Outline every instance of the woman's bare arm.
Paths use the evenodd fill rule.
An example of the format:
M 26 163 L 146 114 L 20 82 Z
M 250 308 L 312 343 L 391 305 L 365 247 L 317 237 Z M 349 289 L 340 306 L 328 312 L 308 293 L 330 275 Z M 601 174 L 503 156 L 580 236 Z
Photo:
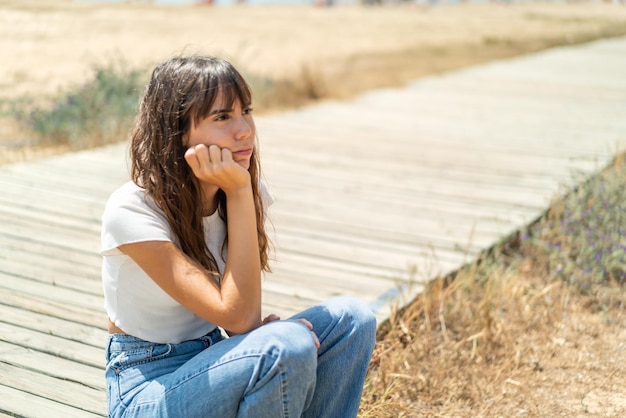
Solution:
M 185 158 L 196 176 L 215 194 L 218 187 L 224 191 L 227 200 L 228 234 L 228 252 L 222 279 L 220 285 L 203 269 L 172 243 L 151 241 L 124 245 L 118 248 L 129 256 L 166 292 L 181 304 L 199 316 L 234 333 L 245 333 L 261 325 L 261 272 L 255 209 L 250 176 L 248 172 L 233 160 L 231 151 L 214 146 L 197 145 L 186 152 Z
M 261 271 L 252 188 L 248 186 L 229 190 L 227 194 L 228 206 L 228 252 L 221 286 L 171 242 L 150 241 L 123 245 L 118 248 L 129 256 L 166 292 L 176 300 L 195 314 L 234 333 L 245 333 L 261 325 Z

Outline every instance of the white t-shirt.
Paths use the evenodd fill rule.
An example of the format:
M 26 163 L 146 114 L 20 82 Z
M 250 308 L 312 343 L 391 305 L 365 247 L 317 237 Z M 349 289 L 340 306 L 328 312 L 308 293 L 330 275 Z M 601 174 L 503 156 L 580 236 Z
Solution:
M 149 241 L 168 241 L 177 244 L 177 239 L 170 228 L 165 215 L 150 198 L 146 196 L 144 190 L 132 182 L 128 182 L 112 194 L 107 203 L 102 219 L 101 244 L 101 252 L 103 256 L 102 275 L 104 294 L 104 307 L 110 319 L 115 325 L 133 336 L 156 343 L 176 343 L 201 337 L 214 329 L 216 326 L 197 316 L 176 301 L 157 285 L 133 260 L 118 249 L 119 245 Z M 205 238 L 209 249 L 215 258 L 221 274 L 223 274 L 226 254 L 222 254 L 222 245 L 226 232 L 226 226 L 217 211 L 203 219 Z M 273 202 L 263 183 L 261 189 L 266 207 Z

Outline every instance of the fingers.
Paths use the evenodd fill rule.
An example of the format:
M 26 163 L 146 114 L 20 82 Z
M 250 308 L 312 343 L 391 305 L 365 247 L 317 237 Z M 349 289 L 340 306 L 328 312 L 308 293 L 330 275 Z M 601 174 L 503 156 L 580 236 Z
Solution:
M 221 162 L 231 164 L 229 163 L 234 163 L 232 152 L 230 149 L 226 148 L 222 148 L 220 157 L 221 157 Z M 217 149 L 216 145 L 211 147 L 216 147 Z
M 206 168 L 211 164 L 229 163 L 233 162 L 232 152 L 226 148 L 221 148 L 216 145 L 211 145 L 208 147 L 203 144 L 198 144 L 188 149 L 185 153 L 185 158 L 190 165 L 194 164 L 199 168 Z
M 206 153 L 206 158 L 208 158 L 208 150 L 202 148 L 198 146 L 189 148 L 185 153 L 184 157 L 190 167 L 194 173 L 198 172 L 200 169 L 200 162 L 202 157 L 201 154 Z
M 233 162 L 232 152 L 227 148 L 221 148 L 216 145 L 210 145 L 208 148 L 208 155 L 209 159 L 208 162 L 215 164 L 225 163 L 226 164 Z M 198 145 L 204 148 L 207 147 L 203 145 Z
M 301 318 L 297 318 L 292 321 L 297 322 L 303 325 L 309 329 L 314 341 L 315 346 L 318 350 L 320 348 L 320 344 L 319 339 L 315 332 L 313 330 L 313 326 L 308 320 Z M 262 325 L 265 325 L 271 322 L 280 320 L 280 317 L 274 314 L 270 314 L 262 320 Z
M 280 320 L 280 317 L 274 314 L 270 314 L 262 320 L 262 325 L 265 325 L 271 322 L 275 321 Z
M 295 321 L 299 322 L 305 325 L 309 330 L 313 330 L 313 326 L 308 320 L 301 318 L 297 318 L 299 319 L 295 319 Z
M 311 332 L 312 336 L 314 340 L 315 345 L 319 350 L 320 344 L 319 340 L 313 329 L 313 325 L 307 320 L 302 318 L 298 318 L 294 320 L 306 326 Z
M 195 176 L 202 181 L 216 186 L 222 189 L 227 193 L 249 185 L 250 179 L 250 175 L 247 169 L 243 167 L 235 161 L 231 150 L 227 148 L 221 148 L 215 144 L 208 146 L 202 143 L 189 148 L 185 153 L 184 157 Z
M 315 333 L 314 331 L 311 331 L 312 336 L 314 340 L 315 346 L 318 350 L 320 347 L 320 343 L 318 337 Z

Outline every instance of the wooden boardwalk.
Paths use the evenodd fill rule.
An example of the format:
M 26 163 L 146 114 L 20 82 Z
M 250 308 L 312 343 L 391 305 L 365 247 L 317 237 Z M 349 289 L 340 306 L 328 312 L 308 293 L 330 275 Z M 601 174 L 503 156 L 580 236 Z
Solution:
M 555 50 L 416 81 L 405 88 L 373 91 L 349 102 L 332 102 L 275 116 L 257 118 L 265 174 L 276 200 L 271 212 L 277 249 L 273 273 L 265 278 L 264 310 L 285 316 L 334 295 L 354 294 L 371 303 L 380 319 L 386 317 L 393 297 L 407 298 L 419 291 L 419 282 L 454 269 L 502 237 L 537 217 L 558 191 L 604 166 L 626 142 L 626 38 Z M 101 211 L 110 192 L 127 180 L 126 145 L 118 145 L 31 162 L 0 167 L 0 416 L 49 417 L 85 417 L 106 415 L 103 373 L 104 318 L 100 276 L 99 235 Z

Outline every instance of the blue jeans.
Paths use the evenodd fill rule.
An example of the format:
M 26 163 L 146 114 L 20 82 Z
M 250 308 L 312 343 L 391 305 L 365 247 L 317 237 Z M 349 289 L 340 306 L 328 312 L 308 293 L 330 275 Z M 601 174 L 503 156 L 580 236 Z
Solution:
M 311 333 L 303 324 L 293 321 L 274 321 L 247 334 L 224 338 L 218 330 L 198 339 L 174 344 L 154 344 L 123 333 L 109 335 L 106 353 L 107 361 L 106 374 L 109 417 L 161 417 L 178 418 L 209 417 L 223 418 L 234 417 L 289 417 L 344 418 L 357 416 L 363 384 L 375 342 L 375 317 L 366 305 L 354 298 L 341 297 L 313 307 L 293 317 L 306 319 L 311 322 L 320 341 L 320 348 L 316 349 Z

